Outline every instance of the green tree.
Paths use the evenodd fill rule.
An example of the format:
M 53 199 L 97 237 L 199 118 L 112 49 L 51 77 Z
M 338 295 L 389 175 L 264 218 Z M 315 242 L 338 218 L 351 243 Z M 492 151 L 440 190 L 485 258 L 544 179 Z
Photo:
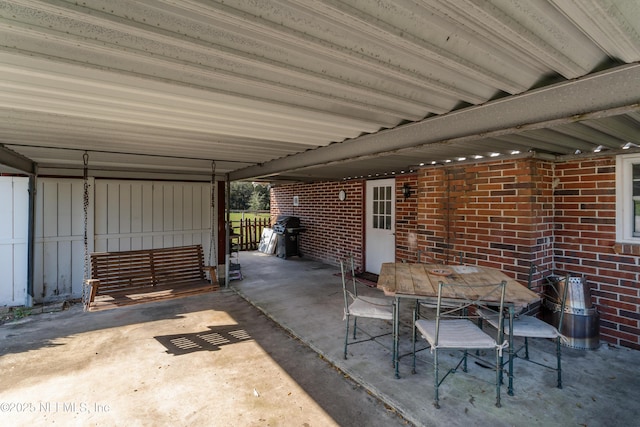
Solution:
M 233 210 L 268 210 L 270 205 L 269 194 L 269 186 L 261 183 L 238 182 L 232 182 L 230 186 L 230 208 Z
M 230 183 L 230 209 L 235 210 L 247 210 L 249 207 L 250 198 L 254 191 L 253 184 L 249 182 L 242 182 L 239 181 Z
M 255 183 L 254 188 L 254 192 L 252 197 L 256 197 L 255 208 L 252 201 L 250 203 L 251 209 L 260 210 L 269 210 L 270 206 L 270 194 L 269 185 L 264 184 L 260 183 Z
M 249 204 L 249 209 L 252 211 L 264 210 L 264 195 L 259 192 L 260 191 L 254 191 L 251 196 Z

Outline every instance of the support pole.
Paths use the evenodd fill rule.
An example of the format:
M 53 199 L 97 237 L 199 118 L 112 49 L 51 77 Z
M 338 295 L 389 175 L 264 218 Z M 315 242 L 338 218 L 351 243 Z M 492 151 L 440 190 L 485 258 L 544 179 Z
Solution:
M 230 186 L 229 175 L 227 172 L 226 177 L 225 198 L 225 206 L 226 210 L 225 215 L 225 287 L 229 287 L 229 278 L 230 256 L 231 252 L 230 237 L 231 233 L 230 224 Z
M 82 298 L 84 310 L 88 310 L 91 299 L 91 284 L 89 281 L 90 277 L 88 237 L 88 218 L 89 198 L 88 165 L 89 157 L 88 152 L 85 151 L 83 155 L 83 205 L 83 238 L 84 260 L 83 274 L 82 291 Z
M 36 185 L 36 178 L 35 174 L 29 175 L 28 192 L 28 230 L 27 253 L 27 292 L 25 304 L 26 307 L 32 307 L 34 299 L 34 279 L 35 257 L 35 207 Z

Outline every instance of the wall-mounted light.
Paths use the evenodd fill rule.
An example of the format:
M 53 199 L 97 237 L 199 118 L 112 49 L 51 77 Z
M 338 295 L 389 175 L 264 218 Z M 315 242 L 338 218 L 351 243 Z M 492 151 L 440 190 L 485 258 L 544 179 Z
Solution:
M 411 196 L 411 188 L 409 184 L 410 183 L 404 183 L 403 188 L 402 186 L 403 194 L 405 200 Z

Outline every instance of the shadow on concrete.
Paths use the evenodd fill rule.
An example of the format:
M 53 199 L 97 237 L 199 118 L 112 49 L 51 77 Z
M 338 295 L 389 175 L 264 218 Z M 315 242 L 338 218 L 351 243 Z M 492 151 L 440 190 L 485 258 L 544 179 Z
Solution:
M 245 330 L 235 325 L 218 327 L 210 326 L 209 330 L 200 332 L 159 336 L 153 337 L 167 349 L 167 353 L 178 356 L 179 355 L 189 354 L 198 351 L 218 351 L 223 345 L 229 345 L 252 339 L 249 333 Z

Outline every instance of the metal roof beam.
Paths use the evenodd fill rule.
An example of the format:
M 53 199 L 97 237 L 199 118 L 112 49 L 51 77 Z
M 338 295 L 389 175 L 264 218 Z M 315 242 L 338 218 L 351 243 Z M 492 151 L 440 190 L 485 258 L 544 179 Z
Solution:
M 232 172 L 229 176 L 231 181 L 261 177 L 278 173 L 387 153 L 392 153 L 442 142 L 481 139 L 486 137 L 513 134 L 528 130 L 547 128 L 591 118 L 598 118 L 620 114 L 640 109 L 640 64 L 636 63 L 614 68 L 576 79 L 544 87 L 442 115 L 339 143 L 334 144 Z
M 4 145 L 0 144 L 0 164 L 4 165 L 21 172 L 31 175 L 35 175 L 37 171 L 37 164 L 31 160 L 5 147 Z

